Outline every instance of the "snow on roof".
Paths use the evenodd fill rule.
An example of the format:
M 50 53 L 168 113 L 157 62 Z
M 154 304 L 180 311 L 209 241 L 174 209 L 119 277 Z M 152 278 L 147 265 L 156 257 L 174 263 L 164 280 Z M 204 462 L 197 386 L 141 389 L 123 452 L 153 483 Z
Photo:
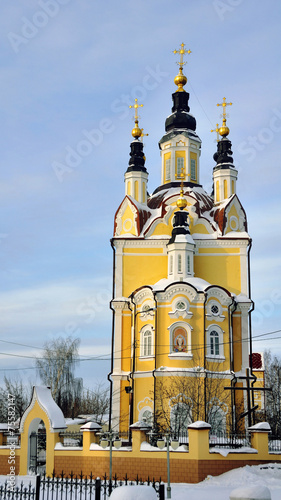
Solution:
M 248 430 L 251 431 L 270 432 L 271 430 L 271 428 L 268 422 L 260 422 L 250 427 L 249 428 Z
M 24 423 L 27 416 L 33 408 L 36 401 L 37 401 L 39 405 L 46 414 L 49 420 L 50 424 L 50 430 L 54 432 L 55 430 L 64 429 L 67 427 L 64 417 L 63 413 L 54 400 L 52 396 L 51 391 L 49 387 L 41 386 L 34 386 L 33 391 L 31 403 L 25 411 L 22 417 L 20 427 L 21 432 L 23 431 Z
M 188 426 L 188 428 L 197 429 L 211 429 L 211 425 L 203 421 L 196 421 Z
M 79 428 L 81 429 L 79 430 L 86 431 L 99 430 L 103 428 L 98 424 L 95 422 L 90 421 L 88 422 Z
M 207 287 L 211 286 L 211 284 L 204 280 L 200 278 L 194 277 L 188 277 L 183 280 L 182 283 L 189 284 L 196 288 L 198 292 L 199 291 L 204 291 Z M 162 279 L 156 283 L 152 287 L 154 291 L 160 291 L 175 283 L 174 279 L 168 279 L 164 278 Z

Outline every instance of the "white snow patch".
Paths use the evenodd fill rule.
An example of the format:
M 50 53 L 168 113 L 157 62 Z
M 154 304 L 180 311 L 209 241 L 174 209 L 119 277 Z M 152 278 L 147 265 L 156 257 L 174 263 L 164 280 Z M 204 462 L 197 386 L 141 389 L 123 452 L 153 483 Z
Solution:
M 152 486 L 142 485 L 124 485 L 113 490 L 112 495 L 111 493 L 110 499 L 115 500 L 157 500 L 157 494 L 155 490 Z

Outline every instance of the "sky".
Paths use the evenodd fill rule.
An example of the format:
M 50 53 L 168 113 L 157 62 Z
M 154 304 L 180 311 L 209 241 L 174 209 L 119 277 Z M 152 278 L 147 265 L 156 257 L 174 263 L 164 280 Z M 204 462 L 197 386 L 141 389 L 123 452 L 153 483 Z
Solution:
M 216 136 L 211 131 L 221 119 L 218 104 L 225 97 L 234 104 L 227 109 L 234 161 L 238 171 L 237 194 L 247 213 L 249 233 L 253 241 L 251 253 L 251 282 L 255 311 L 252 316 L 254 351 L 269 349 L 281 357 L 280 156 L 281 122 L 280 83 L 281 69 L 281 46 L 280 39 L 281 5 L 274 0 L 179 0 L 175 3 L 165 0 L 120 1 L 60 0 L 16 0 L 1 4 L 0 31 L 0 142 L 1 146 L 0 205 L 0 384 L 4 376 L 21 378 L 31 383 L 37 383 L 34 356 L 40 356 L 45 342 L 69 335 L 80 338 L 80 363 L 75 373 L 91 388 L 105 380 L 110 368 L 111 314 L 109 303 L 112 293 L 112 250 L 110 245 L 115 212 L 124 197 L 124 174 L 128 165 L 133 113 L 128 107 L 137 97 L 144 106 L 140 113 L 140 124 L 149 135 L 144 138 L 149 193 L 160 184 L 160 159 L 158 143 L 164 132 L 165 118 L 171 113 L 171 94 L 176 90 L 173 80 L 178 71 L 177 58 L 173 53 L 183 42 L 190 51 L 184 71 L 188 79 L 186 89 L 190 94 L 190 108 L 197 121 L 197 132 L 202 140 L 201 183 L 207 192 L 211 191 Z

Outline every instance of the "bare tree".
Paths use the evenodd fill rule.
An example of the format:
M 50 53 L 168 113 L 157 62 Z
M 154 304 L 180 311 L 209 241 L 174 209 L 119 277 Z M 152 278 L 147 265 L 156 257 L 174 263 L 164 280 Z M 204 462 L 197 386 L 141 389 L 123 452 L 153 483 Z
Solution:
M 199 366 L 195 367 L 184 374 L 180 374 L 175 376 L 170 376 L 168 380 L 164 378 L 158 378 L 156 382 L 155 403 L 155 418 L 158 429 L 163 430 L 170 428 L 177 432 L 186 431 L 189 424 L 198 420 L 203 420 L 210 423 L 214 432 L 229 430 L 232 428 L 232 414 L 231 395 L 229 391 L 224 390 L 226 375 L 213 368 L 213 370 L 209 371 Z
M 79 388 L 77 391 L 77 380 L 74 376 L 74 371 L 78 361 L 78 355 L 79 339 L 70 337 L 66 338 L 60 337 L 51 341 L 47 342 L 44 346 L 43 356 L 36 359 L 36 366 L 41 380 L 44 385 L 50 387 L 53 398 L 62 410 L 65 416 L 71 416 L 72 409 L 79 394 Z M 81 394 L 81 386 L 80 391 Z
M 108 414 L 109 408 L 109 389 L 103 389 L 102 385 L 98 384 L 95 390 L 84 389 L 79 405 L 76 410 L 81 414 L 91 415 L 92 419 L 96 422 L 100 424 L 103 422 L 104 417 Z
M 8 419 L 8 402 L 12 403 L 13 412 L 15 412 L 15 420 L 18 420 L 22 416 L 30 401 L 31 397 L 32 388 L 23 384 L 22 380 L 17 380 L 19 379 L 12 380 L 4 376 L 4 387 L 0 389 L 0 422 L 7 423 Z
M 265 396 L 266 406 L 265 417 L 267 421 L 270 425 L 273 433 L 275 435 L 281 436 L 281 358 L 272 355 L 270 350 L 266 350 L 264 353 L 265 377 L 265 387 L 271 388 L 273 391 L 266 391 Z

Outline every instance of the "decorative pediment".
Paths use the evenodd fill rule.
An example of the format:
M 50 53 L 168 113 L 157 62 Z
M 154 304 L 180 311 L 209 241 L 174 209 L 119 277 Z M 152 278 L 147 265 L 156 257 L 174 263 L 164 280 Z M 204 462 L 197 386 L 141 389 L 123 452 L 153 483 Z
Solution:
M 114 236 L 139 236 L 140 232 L 139 223 L 139 212 L 137 207 L 129 196 L 126 196 L 119 207 L 116 213 L 115 218 Z

